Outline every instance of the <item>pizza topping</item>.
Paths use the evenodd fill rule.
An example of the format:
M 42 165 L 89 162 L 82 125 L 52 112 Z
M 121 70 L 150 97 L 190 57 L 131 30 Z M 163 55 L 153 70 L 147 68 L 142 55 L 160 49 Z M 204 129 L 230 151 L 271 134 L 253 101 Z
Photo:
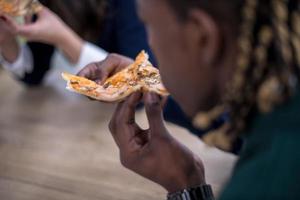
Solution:
M 101 101 L 112 102 L 120 101 L 128 96 L 132 93 L 139 91 L 150 91 L 155 92 L 163 96 L 167 96 L 168 94 L 161 81 L 160 75 L 158 69 L 154 68 L 148 60 L 148 56 L 144 51 L 138 55 L 135 62 L 131 65 L 106 80 L 104 84 L 100 85 L 90 80 L 80 77 L 64 73 L 62 75 L 64 79 L 68 81 L 68 89 Z
M 105 89 L 107 89 L 111 84 L 112 83 L 108 82 L 104 84 L 103 87 Z
M 129 80 L 128 83 L 128 85 L 133 86 L 137 85 L 137 82 L 133 80 Z
M 148 77 L 144 78 L 144 82 L 148 85 L 152 85 L 159 84 L 162 82 L 158 79 L 160 77 L 155 76 L 157 77 Z

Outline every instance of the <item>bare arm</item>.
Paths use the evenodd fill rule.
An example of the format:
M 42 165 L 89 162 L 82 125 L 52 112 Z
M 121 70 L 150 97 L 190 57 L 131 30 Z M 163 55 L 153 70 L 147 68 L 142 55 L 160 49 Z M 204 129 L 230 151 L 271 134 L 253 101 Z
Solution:
M 1 17 L 0 20 L 0 47 L 2 56 L 7 62 L 11 63 L 15 62 L 18 56 L 19 52 L 19 46 L 15 36 L 12 29 L 11 28 L 9 22 L 5 17 Z
M 38 19 L 34 22 L 29 22 L 24 25 L 19 25 L 15 24 L 16 33 L 21 36 L 27 39 L 28 41 L 39 42 L 55 46 L 55 47 L 60 49 L 65 55 L 71 63 L 75 63 L 79 60 L 81 51 L 84 43 L 84 41 L 69 27 L 54 13 L 45 7 L 38 13 Z

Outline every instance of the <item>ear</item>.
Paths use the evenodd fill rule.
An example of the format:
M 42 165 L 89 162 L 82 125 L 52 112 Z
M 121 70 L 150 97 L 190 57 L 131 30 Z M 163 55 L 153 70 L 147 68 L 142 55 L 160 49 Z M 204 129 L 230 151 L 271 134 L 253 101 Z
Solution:
M 200 9 L 192 9 L 189 13 L 186 23 L 186 37 L 188 41 L 187 43 L 190 47 L 191 50 L 197 53 L 201 56 L 201 60 L 206 66 L 210 66 L 216 62 L 219 56 L 220 51 L 222 47 L 222 43 L 221 32 L 220 28 L 215 20 L 209 14 L 204 11 Z

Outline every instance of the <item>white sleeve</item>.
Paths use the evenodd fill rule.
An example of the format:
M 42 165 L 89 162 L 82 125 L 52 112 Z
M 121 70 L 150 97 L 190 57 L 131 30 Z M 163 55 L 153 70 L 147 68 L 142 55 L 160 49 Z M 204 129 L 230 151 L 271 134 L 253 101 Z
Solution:
M 12 63 L 7 62 L 2 56 L 1 59 L 1 63 L 5 69 L 9 71 L 15 75 L 20 78 L 23 78 L 25 75 L 25 73 L 29 73 L 32 72 L 33 68 L 33 58 L 32 53 L 30 49 L 26 44 L 22 44 L 20 47 L 20 51 L 16 61 Z
M 69 61 L 60 50 L 56 50 L 51 61 L 51 68 L 58 69 L 61 71 L 63 71 L 74 74 L 78 73 L 80 70 L 88 64 L 93 63 L 91 62 L 96 62 L 104 60 L 107 56 L 108 54 L 106 51 L 99 47 L 90 43 L 86 42 L 83 46 L 82 50 L 81 51 L 80 57 L 77 63 L 73 64 L 69 62 Z

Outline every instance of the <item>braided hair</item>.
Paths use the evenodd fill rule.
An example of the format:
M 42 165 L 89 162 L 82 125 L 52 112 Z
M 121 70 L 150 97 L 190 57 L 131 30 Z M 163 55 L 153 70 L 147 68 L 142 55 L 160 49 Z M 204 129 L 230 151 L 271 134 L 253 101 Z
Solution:
M 182 20 L 187 16 L 188 10 L 193 7 L 199 7 L 206 10 L 217 21 L 226 18 L 222 10 L 233 9 L 233 14 L 231 19 L 238 18 L 234 23 L 239 23 L 238 30 L 238 41 L 239 55 L 237 58 L 237 67 L 232 81 L 228 86 L 228 91 L 223 98 L 222 104 L 206 114 L 200 113 L 195 117 L 194 122 L 195 126 L 202 128 L 206 128 L 209 122 L 220 116 L 223 112 L 228 112 L 231 120 L 225 124 L 220 129 L 210 132 L 203 138 L 206 143 L 213 145 L 225 150 L 230 150 L 242 131 L 247 128 L 247 124 L 253 117 L 255 113 L 260 112 L 266 113 L 270 112 L 277 106 L 289 100 L 295 92 L 298 80 L 300 82 L 300 4 L 299 0 L 235 0 L 231 1 L 221 0 L 199 1 L 201 0 L 169 0 L 174 9 Z M 230 4 L 230 7 L 224 7 L 225 4 Z

